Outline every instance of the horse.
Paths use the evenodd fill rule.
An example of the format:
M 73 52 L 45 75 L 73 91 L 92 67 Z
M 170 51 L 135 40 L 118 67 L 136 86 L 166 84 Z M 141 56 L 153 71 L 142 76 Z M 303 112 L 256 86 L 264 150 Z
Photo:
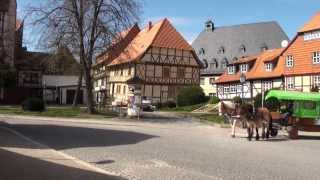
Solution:
M 259 132 L 259 128 L 262 128 L 262 139 L 269 139 L 270 134 L 272 127 L 272 117 L 270 111 L 266 108 L 262 107 L 257 109 L 255 113 L 253 111 L 253 106 L 249 104 L 244 104 L 239 107 L 240 117 L 240 119 L 245 122 L 246 122 L 247 125 L 248 139 L 250 141 L 252 140 L 254 128 L 256 131 L 256 140 L 260 140 Z
M 242 122 L 240 120 L 239 111 L 240 110 L 236 107 L 239 106 L 231 102 L 224 102 L 220 101 L 218 105 L 219 109 L 219 115 L 222 116 L 222 115 L 225 116 L 228 121 L 232 126 L 231 131 L 231 137 L 235 138 L 235 130 L 236 126 L 243 126 Z

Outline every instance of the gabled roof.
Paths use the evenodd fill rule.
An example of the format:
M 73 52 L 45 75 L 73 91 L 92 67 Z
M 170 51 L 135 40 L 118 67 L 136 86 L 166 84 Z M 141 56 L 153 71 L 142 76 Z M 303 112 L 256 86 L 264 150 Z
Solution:
M 265 51 L 260 54 L 256 56 L 247 57 L 239 60 L 239 61 L 243 61 L 247 59 L 256 59 L 256 60 L 252 68 L 246 73 L 245 72 L 246 78 L 247 80 L 260 79 L 271 78 L 280 77 L 283 75 L 284 67 L 284 62 L 280 61 L 279 56 L 280 58 L 280 55 L 283 50 L 283 48 L 278 48 L 280 49 L 274 49 Z M 241 74 L 239 71 L 235 74 L 228 74 L 226 70 L 215 82 L 218 83 L 236 82 L 240 80 L 240 76 Z M 269 72 L 265 70 L 265 63 L 270 62 L 272 61 L 276 65 L 273 70 Z M 238 64 L 233 64 L 236 65 Z
M 181 35 L 171 24 L 167 19 L 164 19 L 154 24 L 154 25 L 150 24 L 136 34 L 124 49 L 122 49 L 118 56 L 111 60 L 111 62 L 107 65 L 110 66 L 126 63 L 136 62 L 146 52 L 149 47 L 158 47 L 167 48 L 180 49 L 188 51 L 193 51 L 193 49 L 188 43 Z
M 306 32 L 314 30 L 320 30 L 320 11 L 319 11 L 298 31 L 300 33 Z
M 218 61 L 219 66 L 218 68 L 210 69 L 210 67 L 203 71 L 202 70 L 202 74 L 222 74 L 225 70 L 221 64 L 226 58 L 230 64 L 236 56 L 239 59 L 244 56 L 250 56 L 255 55 L 261 53 L 262 48 L 266 45 L 268 49 L 280 48 L 282 40 L 289 40 L 288 37 L 277 22 L 272 21 L 270 22 L 266 22 L 246 24 L 222 27 L 215 27 L 212 31 L 208 30 L 203 30 L 192 44 L 197 54 L 202 47 L 206 53 L 198 55 L 201 60 L 205 59 L 208 61 L 209 65 L 214 58 Z M 226 53 L 218 53 L 219 47 L 224 47 Z M 245 47 L 245 52 L 241 51 L 241 47 Z

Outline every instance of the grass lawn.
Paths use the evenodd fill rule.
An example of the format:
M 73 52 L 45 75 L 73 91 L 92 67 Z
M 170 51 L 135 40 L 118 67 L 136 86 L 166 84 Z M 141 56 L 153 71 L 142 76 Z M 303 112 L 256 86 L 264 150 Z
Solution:
M 168 107 L 160 108 L 159 111 L 176 112 L 190 112 L 195 110 L 205 105 L 205 103 L 201 103 L 203 104 L 199 104 L 188 106 L 180 107 L 170 108 Z
M 100 119 L 107 118 L 111 118 L 116 116 L 116 114 L 111 112 L 101 112 L 93 115 L 86 113 L 84 109 L 79 108 L 65 107 L 47 107 L 47 110 L 43 112 L 35 112 L 23 111 L 21 107 L 15 106 L 0 106 L 0 114 L 19 115 L 39 116 L 48 117 L 53 117 L 74 118 L 82 118 L 89 119 L 96 118 Z
M 209 114 L 210 113 L 202 114 L 194 113 L 190 113 L 191 116 L 199 119 L 202 121 L 205 121 L 214 123 L 223 125 L 224 123 L 224 119 L 223 117 L 216 114 L 211 113 Z

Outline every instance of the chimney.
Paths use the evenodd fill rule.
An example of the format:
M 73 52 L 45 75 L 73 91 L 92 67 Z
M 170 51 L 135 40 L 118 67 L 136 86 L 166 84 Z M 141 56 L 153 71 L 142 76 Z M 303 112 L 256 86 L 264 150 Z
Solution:
M 151 21 L 149 21 L 148 26 L 148 30 L 150 31 L 152 27 L 153 26 Z

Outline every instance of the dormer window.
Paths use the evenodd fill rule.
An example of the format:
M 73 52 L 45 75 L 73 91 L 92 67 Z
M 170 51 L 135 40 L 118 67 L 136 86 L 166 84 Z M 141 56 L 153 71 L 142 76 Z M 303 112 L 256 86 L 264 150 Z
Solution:
M 304 41 L 307 41 L 316 39 L 320 39 L 320 31 L 314 31 L 312 32 L 304 33 Z
M 198 54 L 200 55 L 204 55 L 205 53 L 205 52 L 204 48 L 202 48 L 200 49 Z
M 273 63 L 265 63 L 265 70 L 269 72 L 271 72 L 273 69 Z
M 209 66 L 210 69 L 214 69 L 218 67 L 218 64 L 216 59 L 213 59 Z
M 229 66 L 228 69 L 228 74 L 235 74 L 236 68 L 235 66 Z
M 268 50 L 268 47 L 266 43 L 263 43 L 261 46 L 261 50 L 262 52 Z
M 316 52 L 311 53 L 313 54 L 312 60 L 313 58 L 313 64 L 319 64 L 320 62 L 320 51 Z
M 286 67 L 293 67 L 294 63 L 294 59 L 292 55 L 290 55 L 286 57 Z
M 240 72 L 244 73 L 247 72 L 248 72 L 248 64 L 241 64 L 240 67 Z
M 225 53 L 225 49 L 222 45 L 218 50 L 218 54 L 224 54 Z
M 237 61 L 238 59 L 239 58 L 235 57 L 234 56 L 233 61 Z
M 222 61 L 222 68 L 225 69 L 226 68 L 228 64 L 228 61 L 225 57 Z
M 241 45 L 239 50 L 241 53 L 245 53 L 246 51 L 246 49 L 244 45 Z

